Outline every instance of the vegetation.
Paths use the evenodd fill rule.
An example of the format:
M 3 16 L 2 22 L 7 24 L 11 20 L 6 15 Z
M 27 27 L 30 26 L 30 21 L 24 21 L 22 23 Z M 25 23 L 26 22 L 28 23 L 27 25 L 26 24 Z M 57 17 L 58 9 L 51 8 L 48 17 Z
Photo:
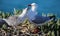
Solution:
M 41 34 L 41 36 L 60 36 L 60 19 L 58 17 L 56 21 L 55 20 L 53 20 L 47 23 L 45 23 L 45 25 L 37 26 L 40 30 L 41 33 L 38 34 Z M 5 35 L 17 35 L 18 36 L 18 34 L 20 35 L 19 33 L 20 33 L 20 28 L 19 27 L 21 27 L 22 25 L 27 25 L 27 27 L 29 27 L 29 29 L 31 28 L 33 30 L 31 27 L 33 27 L 34 26 L 35 27 L 36 25 L 33 24 L 34 24 L 29 22 L 29 20 L 27 19 L 22 23 L 20 25 L 17 26 L 17 31 L 16 32 L 14 32 L 14 28 L 13 27 L 9 27 L 7 28 L 7 26 L 5 24 L 0 28 L 0 36 L 1 34 L 5 33 Z M 0 11 L 0 18 L 6 18 L 8 17 L 11 16 L 11 13 L 6 12 L 5 14 L 4 12 Z M 22 12 L 22 11 L 19 11 L 17 10 L 16 12 L 14 12 L 14 15 L 18 15 L 18 13 Z M 4 36 L 4 35 L 1 35 Z M 16 33 L 18 33 L 16 34 Z M 56 18 L 56 17 L 55 17 Z M 28 25 L 27 24 L 28 24 Z M 28 31 L 29 32 L 29 31 Z M 33 35 L 32 36 L 33 36 Z

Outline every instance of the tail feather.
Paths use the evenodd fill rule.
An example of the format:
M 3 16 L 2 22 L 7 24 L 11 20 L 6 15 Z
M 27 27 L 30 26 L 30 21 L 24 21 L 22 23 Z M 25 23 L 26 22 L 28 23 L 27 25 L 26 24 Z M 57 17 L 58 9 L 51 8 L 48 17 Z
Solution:
M 0 26 L 4 25 L 5 23 L 8 27 L 8 24 L 4 19 L 0 19 Z

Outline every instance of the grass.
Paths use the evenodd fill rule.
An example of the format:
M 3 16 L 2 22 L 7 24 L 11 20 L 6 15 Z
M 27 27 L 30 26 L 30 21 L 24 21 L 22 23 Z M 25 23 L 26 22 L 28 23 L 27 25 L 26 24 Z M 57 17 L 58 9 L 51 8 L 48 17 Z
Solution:
M 60 36 L 59 34 L 60 34 L 59 30 L 60 31 L 59 27 L 60 28 L 60 19 L 59 18 L 57 18 L 57 21 L 55 21 L 54 20 L 50 22 L 47 23 L 45 23 L 47 25 L 37 26 L 40 29 L 40 32 L 42 32 L 42 36 Z M 28 21 L 28 19 L 26 19 L 24 22 L 17 26 L 17 29 L 16 32 L 14 32 L 14 28 L 12 27 L 7 28 L 7 26 L 5 24 L 0 29 L 1 34 L 0 35 L 3 34 L 5 32 L 5 35 L 8 35 L 8 33 L 11 33 L 9 35 L 15 35 L 15 33 L 17 33 L 16 35 L 21 35 L 19 34 L 20 33 L 20 28 L 19 27 L 21 27 L 22 25 L 27 25 L 27 27 L 31 28 L 33 26 L 35 27 L 34 25 L 32 25 L 33 24 Z M 8 17 L 11 16 L 11 13 L 6 12 L 5 14 L 4 12 L 0 11 L 0 18 L 7 18 Z M 18 13 L 22 12 L 22 10 L 21 11 L 20 10 L 17 10 L 16 12 L 14 12 L 14 15 L 19 15 Z M 50 15 L 50 14 L 49 14 Z M 28 24 L 28 25 L 27 24 Z M 30 29 L 29 29 L 30 30 Z M 3 30 L 3 31 L 2 31 Z M 2 36 L 3 36 L 3 35 Z

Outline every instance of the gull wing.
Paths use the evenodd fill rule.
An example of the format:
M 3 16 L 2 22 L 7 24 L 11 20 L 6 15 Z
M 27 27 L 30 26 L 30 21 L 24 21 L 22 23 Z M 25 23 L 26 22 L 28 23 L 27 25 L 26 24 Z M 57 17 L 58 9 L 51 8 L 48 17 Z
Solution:
M 55 18 L 51 18 L 51 19 L 48 17 L 38 16 L 37 18 L 36 16 L 34 20 L 30 20 L 30 22 L 38 25 L 43 25 L 53 20 Z

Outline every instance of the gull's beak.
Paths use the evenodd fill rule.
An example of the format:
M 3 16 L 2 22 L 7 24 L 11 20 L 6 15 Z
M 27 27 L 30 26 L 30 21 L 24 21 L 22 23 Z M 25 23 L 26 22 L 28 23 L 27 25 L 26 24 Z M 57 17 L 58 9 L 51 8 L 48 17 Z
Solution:
M 30 6 L 31 6 L 31 4 L 27 5 Z

